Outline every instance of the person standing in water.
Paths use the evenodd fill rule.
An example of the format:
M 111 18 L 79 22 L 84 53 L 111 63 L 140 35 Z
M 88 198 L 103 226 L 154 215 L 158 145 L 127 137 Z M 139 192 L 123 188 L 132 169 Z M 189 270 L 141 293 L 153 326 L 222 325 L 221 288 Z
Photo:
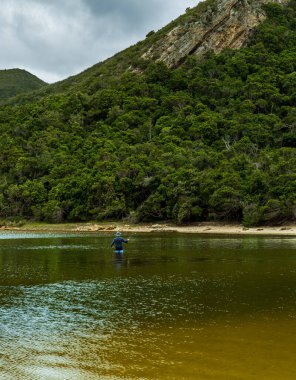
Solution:
M 111 244 L 111 247 L 115 246 L 116 253 L 123 253 L 123 243 L 128 243 L 129 239 L 124 239 L 119 231 L 117 231 L 113 240 Z

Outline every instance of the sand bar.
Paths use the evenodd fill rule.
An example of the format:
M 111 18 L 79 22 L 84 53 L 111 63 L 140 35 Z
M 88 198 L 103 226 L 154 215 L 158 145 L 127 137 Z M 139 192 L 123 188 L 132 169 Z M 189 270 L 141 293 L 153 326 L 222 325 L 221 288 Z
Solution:
M 120 229 L 121 232 L 136 233 L 170 232 L 182 233 L 201 234 L 213 234 L 236 235 L 269 235 L 292 236 L 296 236 L 296 224 L 290 224 L 278 226 L 264 226 L 247 228 L 240 224 L 229 224 L 214 222 L 205 222 L 196 224 L 192 224 L 184 226 L 180 226 L 164 222 L 160 223 L 132 224 L 120 222 L 102 223 L 76 223 L 58 224 L 32 223 L 28 222 L 21 226 L 12 226 L 6 225 L 0 226 L 0 230 L 27 231 L 54 232 L 94 232 L 92 233 L 101 232 L 113 233 Z

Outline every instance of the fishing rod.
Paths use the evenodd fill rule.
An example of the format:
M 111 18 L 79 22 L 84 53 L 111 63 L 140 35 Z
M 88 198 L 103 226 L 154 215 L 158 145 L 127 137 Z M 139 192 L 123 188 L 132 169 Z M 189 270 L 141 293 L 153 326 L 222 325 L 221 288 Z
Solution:
M 129 241 L 133 235 L 135 235 L 134 231 L 128 238 L 127 240 Z

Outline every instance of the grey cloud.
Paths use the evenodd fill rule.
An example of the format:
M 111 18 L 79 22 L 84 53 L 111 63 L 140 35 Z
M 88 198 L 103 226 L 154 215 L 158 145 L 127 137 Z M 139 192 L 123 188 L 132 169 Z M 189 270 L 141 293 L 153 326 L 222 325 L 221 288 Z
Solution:
M 49 82 L 60 80 L 79 72 L 144 38 L 151 29 L 157 30 L 182 13 L 187 7 L 196 5 L 199 0 L 152 0 L 148 1 L 134 0 L 55 0 L 48 1 L 39 0 L 2 0 L 0 11 L 0 48 L 2 52 L 0 59 L 0 69 L 17 67 L 26 69 L 43 79 Z
M 133 29 L 136 27 L 145 28 L 147 21 L 153 19 L 158 16 L 164 9 L 164 2 L 160 2 L 156 0 L 152 0 L 143 2 L 136 0 L 128 0 L 119 2 L 118 0 L 102 1 L 99 2 L 94 0 L 85 0 L 84 3 L 94 14 L 101 15 L 111 16 L 115 14 L 120 15 L 122 19 L 126 22 L 126 27 Z
M 139 32 L 147 31 L 151 25 L 157 28 L 164 26 L 163 21 L 167 23 L 180 14 L 184 12 L 187 7 L 196 5 L 199 1 L 197 0 L 153 0 L 146 1 L 138 0 L 104 0 L 100 1 L 92 0 L 83 0 L 86 7 L 90 9 L 91 12 L 99 17 L 103 15 L 108 18 L 112 18 L 115 15 L 120 15 L 123 26 L 128 30 L 132 31 L 135 29 Z

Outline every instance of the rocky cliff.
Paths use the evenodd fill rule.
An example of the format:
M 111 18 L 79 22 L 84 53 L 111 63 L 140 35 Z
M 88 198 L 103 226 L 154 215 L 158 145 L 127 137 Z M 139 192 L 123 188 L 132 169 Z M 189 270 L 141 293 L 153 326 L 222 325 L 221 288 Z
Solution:
M 164 61 L 169 67 L 178 67 L 188 55 L 201 55 L 208 50 L 218 53 L 227 48 L 239 48 L 243 46 L 256 26 L 264 20 L 266 16 L 262 6 L 267 3 L 272 2 L 282 4 L 287 4 L 289 0 L 208 0 L 194 9 L 190 10 L 191 18 L 186 18 L 170 30 L 165 34 L 143 54 L 142 58 Z

